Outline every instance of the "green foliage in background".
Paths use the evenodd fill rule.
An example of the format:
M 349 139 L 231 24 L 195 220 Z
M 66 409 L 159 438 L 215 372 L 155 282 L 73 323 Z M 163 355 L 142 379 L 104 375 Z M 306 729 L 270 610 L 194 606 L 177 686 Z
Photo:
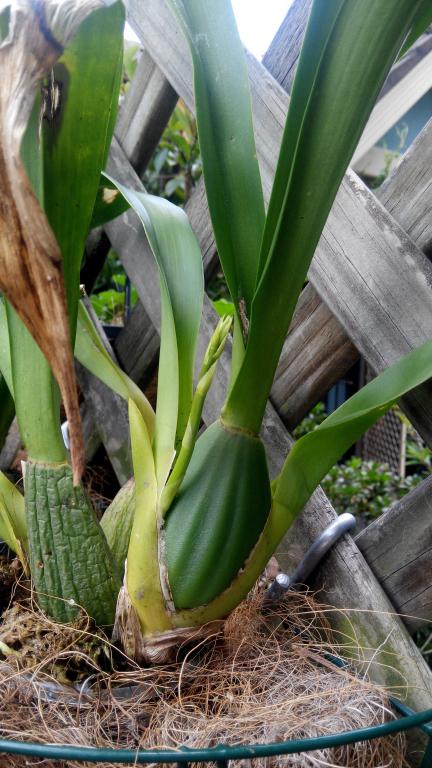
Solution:
M 337 513 L 350 512 L 358 518 L 358 526 L 362 527 L 376 518 L 423 480 L 432 471 L 432 452 L 423 442 L 406 418 L 401 416 L 408 427 L 408 437 L 406 443 L 406 466 L 415 471 L 402 477 L 391 470 L 387 463 L 371 460 L 365 460 L 358 456 L 353 456 L 334 465 L 320 483 L 332 503 Z M 318 402 L 293 431 L 293 436 L 297 439 L 311 432 L 324 421 L 327 416 L 323 402 Z M 395 409 L 400 414 L 399 409 Z
M 179 205 L 184 205 L 197 181 L 202 173 L 202 163 L 200 154 L 196 121 L 183 102 L 179 101 L 163 133 L 162 137 L 143 178 L 144 185 L 149 193 L 166 198 Z
M 426 475 L 415 474 L 402 478 L 390 470 L 387 464 L 370 460 L 366 461 L 354 456 L 343 463 L 334 466 L 321 482 L 321 486 L 329 498 L 338 514 L 349 512 L 357 516 L 361 527 L 377 517 L 416 486 Z
M 96 283 L 95 288 L 90 298 L 93 308 L 103 324 L 123 325 L 125 320 L 126 282 L 126 275 L 117 255 L 114 251 L 110 251 L 102 271 Z M 130 308 L 133 308 L 138 299 L 138 295 L 135 286 L 131 285 L 130 296 Z

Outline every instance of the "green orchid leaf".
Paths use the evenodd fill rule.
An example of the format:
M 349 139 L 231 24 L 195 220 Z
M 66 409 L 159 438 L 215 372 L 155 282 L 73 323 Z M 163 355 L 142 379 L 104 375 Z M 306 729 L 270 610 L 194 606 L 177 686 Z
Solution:
M 155 414 L 145 395 L 126 373 L 115 363 L 106 350 L 90 317 L 82 301 L 79 303 L 77 329 L 74 354 L 78 361 L 105 384 L 127 401 L 132 400 L 140 412 L 151 437 L 153 437 L 154 431 Z
M 102 175 L 95 202 L 90 227 L 90 229 L 102 226 L 125 212 L 130 207 L 128 203 L 118 190 L 108 183 L 106 178 Z
M 116 115 L 121 74 L 124 10 L 120 2 L 110 7 L 99 9 L 86 18 L 52 70 L 52 76 L 44 85 L 42 99 L 37 99 L 21 145 L 21 156 L 34 192 L 50 223 L 61 251 L 69 315 L 70 336 L 74 339 L 79 291 L 79 271 L 101 173 L 106 161 Z M 47 361 L 29 332 L 12 308 L 8 306 L 8 321 L 12 355 L 12 372 L 17 416 L 22 438 L 31 458 L 43 461 L 65 461 L 66 455 L 60 430 L 60 395 Z M 69 419 L 73 447 L 80 432 L 78 420 Z M 63 386 L 63 393 L 72 385 L 69 376 Z M 101 48 L 104 52 L 102 56 L 94 54 Z M 32 377 L 26 373 L 31 368 Z
M 66 452 L 61 433 L 60 406 L 60 392 L 48 362 L 35 340 L 10 303 L 5 299 L 5 309 L 7 320 L 7 333 L 9 340 L 11 385 L 14 396 L 18 425 L 23 443 L 31 457 L 36 457 L 43 461 L 51 461 L 60 462 L 65 460 Z M 43 156 L 40 139 L 40 114 L 42 107 L 42 99 L 37 97 L 21 145 L 21 156 L 34 193 L 42 208 L 44 189 Z M 30 368 L 33 376 L 27 376 Z M 5 373 L 7 381 L 10 373 Z
M 393 0 L 364 0 L 360 3 L 356 0 L 314 0 L 296 74 L 264 232 L 261 254 L 262 275 L 253 300 L 245 357 L 228 399 L 223 415 L 225 421 L 233 426 L 258 432 L 285 337 L 314 252 L 341 181 L 383 83 L 422 1 L 400 0 L 396 13 Z
M 25 515 L 25 507 L 24 498 L 17 488 L 14 486 L 4 474 L 0 472 L 0 538 L 16 553 L 23 564 L 26 567 L 25 551 L 27 547 L 27 527 Z
M 418 9 L 414 17 L 411 28 L 398 55 L 398 59 L 402 58 L 416 41 L 426 30 L 432 23 L 432 5 L 430 0 L 423 0 Z
M 13 383 L 11 362 L 10 343 L 5 300 L 2 296 L 0 299 L 0 371 L 6 382 L 12 397 L 13 395 Z
M 159 564 L 158 488 L 155 464 L 150 440 L 145 424 L 139 411 L 133 402 L 129 400 L 129 414 L 132 454 L 135 479 L 135 509 L 128 551 L 126 580 L 129 596 L 138 616 L 143 634 L 150 634 L 154 631 L 168 630 L 171 626 L 166 610 L 164 596 L 162 591 Z
M 203 304 L 203 276 L 202 259 L 199 247 L 186 215 L 181 209 L 166 200 L 129 189 L 112 180 L 140 218 L 144 228 L 159 270 L 161 297 L 161 346 L 160 350 L 154 450 L 159 491 L 164 487 L 175 454 L 175 450 L 183 438 L 190 412 L 192 401 L 194 360 Z
M 71 334 L 73 339 L 79 298 L 79 273 L 86 239 L 90 226 L 100 182 L 100 175 L 105 166 L 116 118 L 122 69 L 124 8 L 120 1 L 109 7 L 94 12 L 84 21 L 54 68 L 52 78 L 46 87 L 49 106 L 42 124 L 43 186 L 43 198 L 44 208 L 62 252 Z M 97 50 L 104 52 L 95 56 Z
M 235 308 L 233 302 L 227 300 L 223 298 L 216 300 L 212 301 L 212 304 L 218 316 L 222 318 L 228 316 L 234 317 L 235 313 Z
M 132 477 L 119 491 L 104 513 L 100 523 L 102 529 L 113 557 L 121 574 L 123 574 L 125 566 L 135 512 L 135 481 Z
M 327 472 L 355 441 L 368 429 L 399 399 L 410 390 L 420 385 L 432 376 L 432 341 L 428 341 L 405 356 L 378 376 L 336 410 L 315 429 L 298 440 L 291 450 L 286 460 L 272 495 L 277 508 L 277 522 L 274 527 L 275 545 L 283 535 Z
M 249 312 L 258 277 L 259 265 L 259 250 L 265 219 L 263 196 L 254 138 L 248 78 L 244 53 L 229 0 L 170 0 L 170 4 L 181 24 L 189 44 L 193 62 L 196 116 L 207 196 L 218 251 L 231 295 L 237 306 L 242 298 Z

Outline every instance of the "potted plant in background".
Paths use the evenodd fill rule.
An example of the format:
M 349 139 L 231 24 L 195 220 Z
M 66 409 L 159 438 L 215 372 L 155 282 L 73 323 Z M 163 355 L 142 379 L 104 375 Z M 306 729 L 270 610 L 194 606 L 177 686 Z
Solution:
M 424 1 L 400 0 L 396 13 L 391 0 L 313 2 L 292 94 L 269 207 L 265 210 L 254 140 L 246 65 L 229 0 L 169 0 L 190 45 L 194 69 L 197 121 L 207 196 L 221 264 L 234 306 L 231 382 L 219 419 L 199 437 L 202 407 L 231 327 L 231 317 L 218 322 L 194 387 L 193 374 L 204 290 L 201 253 L 185 213 L 168 201 L 129 189 L 102 174 L 115 120 L 121 69 L 123 8 L 120 2 L 50 0 L 37 4 L 0 2 L 2 68 L 7 74 L 0 89 L 2 192 L 0 243 L 4 267 L 0 280 L 5 299 L 2 310 L 0 367 L 14 399 L 22 439 L 29 455 L 24 467 L 24 499 L 4 479 L 0 535 L 28 563 L 40 608 L 58 622 L 74 621 L 83 609 L 99 626 L 115 626 L 125 648 L 139 661 L 156 658 L 198 632 L 209 634 L 247 596 L 285 533 L 325 474 L 353 442 L 405 392 L 432 376 L 432 341 L 411 352 L 365 387 L 292 448 L 277 479 L 270 483 L 260 428 L 281 349 L 316 246 L 343 175 L 384 80 L 397 55 L 426 27 L 432 13 Z M 162 324 L 156 409 L 108 356 L 79 297 L 79 267 L 88 230 L 121 213 L 130 205 L 142 222 L 159 270 Z M 121 490 L 99 525 L 81 485 L 83 453 L 71 347 L 78 360 L 128 401 L 135 484 Z M 70 463 L 60 432 L 60 392 L 66 409 L 71 441 Z

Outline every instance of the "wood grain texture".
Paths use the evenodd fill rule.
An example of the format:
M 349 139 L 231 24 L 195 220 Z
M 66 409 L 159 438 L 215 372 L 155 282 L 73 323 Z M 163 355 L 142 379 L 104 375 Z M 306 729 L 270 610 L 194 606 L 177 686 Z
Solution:
M 121 366 L 140 388 L 144 390 L 148 384 L 151 376 L 156 367 L 159 354 L 160 338 L 141 302 L 139 300 L 133 309 L 129 319 L 114 343 L 114 351 Z
M 382 203 L 386 208 L 424 252 L 431 254 L 432 246 L 432 218 L 430 214 L 432 198 L 432 120 L 431 118 L 402 158 L 398 166 L 389 177 L 377 191 L 377 195 Z
M 309 283 L 302 292 L 285 341 L 276 373 L 271 393 L 271 399 L 287 427 L 292 430 L 309 411 L 354 364 L 359 357 L 358 351 L 328 307 L 320 298 L 313 286 Z
M 161 135 L 169 119 L 178 99 L 177 94 L 148 53 L 144 51 L 141 56 L 131 84 L 119 113 L 115 133 L 118 141 L 127 153 L 133 167 L 139 175 L 143 173 L 159 141 Z
M 377 373 L 432 336 L 431 266 L 422 252 L 416 247 L 403 230 L 378 202 L 376 198 L 352 172 L 347 172 L 315 254 L 309 276 L 314 288 L 331 309 L 358 350 Z M 144 6 L 135 0 L 130 1 L 130 22 L 175 89 L 189 105 L 193 106 L 190 56 L 170 13 L 161 0 L 150 0 Z M 257 146 L 265 193 L 267 197 L 274 173 L 283 122 L 288 103 L 288 96 L 260 64 L 250 57 L 248 61 L 255 122 Z M 404 400 L 403 406 L 426 441 L 432 444 L 432 412 L 428 387 L 424 393 L 412 395 Z M 404 280 L 403 306 L 395 284 Z M 399 279 L 394 267 L 398 258 Z M 373 336 L 377 330 L 379 338 L 375 341 Z
M 90 404 L 85 399 L 80 408 L 85 448 L 86 464 L 88 464 L 94 457 L 101 444 L 101 439 L 96 428 L 93 410 Z
M 432 619 L 432 612 L 432 476 L 430 476 L 370 525 L 356 537 L 356 542 L 369 564 L 375 575 L 391 598 L 395 607 L 401 614 L 405 614 L 405 622 L 410 631 L 414 631 Z
M 291 91 L 304 34 L 305 29 L 309 15 L 312 0 L 294 0 L 262 60 L 264 67 L 270 71 L 278 82 L 288 94 Z
M 277 373 L 272 397 L 288 426 L 295 426 L 304 414 L 351 366 L 357 358 L 356 348 L 330 311 L 311 302 L 312 314 L 304 317 L 305 329 L 295 318 L 281 358 L 281 364 Z M 432 161 L 432 121 L 424 130 L 392 175 L 380 189 L 375 193 L 387 209 L 423 251 L 428 252 L 432 241 L 432 221 L 429 213 L 432 203 Z M 288 93 L 291 89 L 310 6 L 309 0 L 296 0 L 290 8 L 263 60 L 264 65 Z M 394 84 L 396 74 L 415 52 L 411 51 L 394 69 L 387 79 L 380 97 Z M 409 398 L 406 403 L 407 412 L 414 416 L 418 407 L 411 404 Z M 292 357 L 303 362 L 300 376 Z M 430 390 L 426 387 L 425 398 L 429 396 Z M 322 335 L 318 326 L 322 322 Z M 421 406 L 417 417 L 421 418 Z M 296 344 L 297 338 L 300 342 L 298 349 Z M 304 337 L 306 344 L 300 344 Z
M 341 377 L 347 372 L 358 356 L 357 348 L 350 340 L 341 324 L 324 303 L 319 300 L 315 291 L 310 284 L 305 290 L 305 296 L 300 299 L 298 311 L 302 308 L 301 316 L 295 316 L 285 343 L 272 392 L 273 401 L 289 427 L 295 426 L 307 410 Z M 376 192 L 376 196 L 421 249 L 426 253 L 430 251 L 432 239 L 432 220 L 429 214 L 432 204 L 432 122 L 430 120 L 388 180 Z M 412 413 L 413 400 L 409 398 L 404 402 L 407 413 Z M 423 388 L 423 397 L 427 403 L 430 393 L 430 386 Z

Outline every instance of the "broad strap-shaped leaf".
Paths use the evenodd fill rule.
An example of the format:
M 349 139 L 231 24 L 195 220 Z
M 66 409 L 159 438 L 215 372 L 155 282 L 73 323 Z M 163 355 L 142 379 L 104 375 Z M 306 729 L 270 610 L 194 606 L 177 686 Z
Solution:
M 45 357 L 28 330 L 10 304 L 6 302 L 6 310 L 10 343 L 11 366 L 16 413 L 21 438 L 30 458 L 45 463 L 66 461 L 67 454 L 61 432 L 60 407 L 60 391 Z M 67 412 L 68 421 L 71 415 Z
M 122 487 L 104 513 L 100 522 L 101 527 L 103 531 L 113 557 L 117 565 L 119 572 L 123 575 L 129 545 L 131 532 L 135 514 L 135 482 L 134 478 L 130 478 Z M 154 466 L 154 461 L 152 458 L 152 463 Z M 142 560 L 141 555 L 138 559 Z
M 156 469 L 150 439 L 144 422 L 140 413 L 132 401 L 129 401 L 129 416 L 133 465 L 135 478 L 135 511 L 129 545 L 126 574 L 126 582 L 130 600 L 139 618 L 143 635 L 170 628 L 171 624 L 166 609 L 164 595 L 162 591 L 159 556 L 158 486 L 156 475 Z
M 11 5 L 9 17 L 2 16 L 2 42 L 0 46 L 0 67 L 2 74 L 0 85 L 0 177 L 2 181 L 0 192 L 0 288 L 10 301 L 46 356 L 61 388 L 67 414 L 71 422 L 72 459 L 74 466 L 74 478 L 77 483 L 83 469 L 84 451 L 79 426 L 79 412 L 66 310 L 66 303 L 59 250 L 51 229 L 28 179 L 20 153 L 21 144 L 41 80 L 50 72 L 62 50 L 79 24 L 95 6 L 86 2 L 81 3 L 76 15 L 70 7 L 66 17 L 56 5 L 47 1 L 44 6 L 45 17 L 44 21 L 33 4 L 24 2 Z M 46 33 L 54 10 L 57 11 L 55 35 Z
M 160 350 L 154 451 L 159 491 L 164 487 L 173 459 L 176 447 L 182 440 L 189 416 L 192 400 L 194 359 L 202 311 L 203 293 L 203 276 L 202 259 L 199 247 L 186 215 L 180 208 L 163 199 L 129 189 L 112 180 L 139 217 L 143 225 L 159 270 L 161 298 L 161 346 Z
M 105 384 L 127 401 L 132 400 L 140 412 L 144 420 L 151 439 L 153 438 L 155 426 L 155 415 L 152 407 L 144 394 L 135 383 L 114 361 L 106 350 L 90 317 L 82 301 L 79 303 L 77 330 L 75 345 L 75 356 L 78 361 Z
M 77 32 L 54 67 L 45 88 L 41 143 L 43 170 L 43 206 L 61 251 L 68 304 L 69 319 L 72 340 L 74 336 L 79 294 L 79 276 L 85 241 L 88 233 L 99 188 L 101 172 L 105 166 L 116 118 L 122 70 L 124 9 L 121 1 L 91 14 L 80 26 Z
M 237 31 L 230 0 L 170 0 L 170 4 L 180 21 L 188 41 L 193 60 L 196 116 L 207 196 L 218 251 L 230 292 L 236 306 L 242 298 L 248 313 L 257 281 L 259 265 L 259 249 L 263 231 L 265 214 L 261 182 L 254 139 L 248 78 L 244 51 Z
M 121 63 L 123 10 L 120 3 L 107 10 L 108 0 L 83 0 L 74 4 L 65 0 L 45 0 L 42 14 L 39 6 L 25 0 L 12 5 L 0 49 L 2 76 L 0 91 L 0 160 L 2 184 L 0 255 L 4 262 L 0 286 L 44 354 L 60 386 L 69 422 L 74 480 L 78 482 L 83 467 L 84 457 L 70 338 L 74 334 L 79 285 L 79 269 L 84 243 L 114 122 Z M 32 419 L 25 425 L 22 416 L 23 409 L 42 387 L 46 392 L 39 398 L 51 410 L 58 409 L 58 397 L 50 380 L 50 370 L 32 340 L 14 319 L 9 328 L 14 350 L 13 368 L 20 358 L 40 372 L 38 382 L 14 373 L 15 396 L 20 429 L 26 428 L 27 447 L 36 459 L 39 452 L 39 426 Z M 43 449 L 44 460 L 61 460 L 58 421 L 51 413 L 53 453 Z M 95 42 L 104 47 L 104 56 L 94 56 Z M 45 425 L 43 440 L 50 442 L 50 425 Z M 46 76 L 43 98 L 38 100 L 39 87 Z M 66 308 L 68 302 L 72 334 L 69 329 Z M 34 401 L 34 411 L 45 411 Z M 62 271 L 66 277 L 67 286 L 65 295 Z M 78 28 L 78 37 L 71 41 Z
M 129 204 L 117 189 L 111 184 L 108 181 L 102 174 L 95 202 L 90 227 L 90 229 L 102 226 L 125 212 L 130 207 Z
M 274 501 L 282 508 L 279 512 L 275 532 L 276 539 L 279 540 L 327 472 L 355 441 L 400 398 L 410 390 L 432 377 L 432 341 L 428 341 L 405 356 L 378 376 L 336 410 L 312 432 L 299 439 L 292 448 L 285 462 L 274 491 Z
M 399 53 L 398 58 L 402 58 L 416 41 L 426 30 L 432 23 L 432 3 L 428 0 L 423 0 L 418 9 L 415 15 L 409 32 Z
M 10 343 L 8 326 L 5 302 L 4 298 L 0 297 L 0 371 L 8 386 L 10 392 L 13 397 L 13 385 L 11 361 L 10 348 Z
M 0 297 L 0 446 L 3 446 L 11 424 L 15 415 L 15 405 L 13 395 L 13 386 L 11 362 L 9 336 L 8 327 L 5 304 L 3 297 Z
M 23 563 L 25 559 L 24 554 L 27 547 L 27 538 L 28 540 L 24 498 L 19 491 L 1 471 L 0 473 L 0 538 L 5 541 L 10 548 L 15 552 Z
M 244 361 L 230 394 L 224 413 L 225 420 L 232 425 L 258 432 L 282 346 L 301 289 L 317 244 L 343 175 L 382 85 L 422 0 L 399 0 L 396 12 L 393 0 L 333 0 L 314 0 L 293 88 L 264 234 L 261 261 L 264 270 L 253 301 L 248 340 Z
M 38 459 L 43 462 L 61 462 L 66 460 L 67 454 L 61 432 L 60 407 L 60 392 L 47 359 L 24 323 L 9 302 L 5 300 L 11 367 L 10 373 L 12 380 L 18 424 L 22 440 L 30 458 Z M 38 94 L 21 144 L 21 155 L 29 181 L 40 205 L 43 206 L 44 177 L 43 172 L 43 160 L 40 141 L 40 115 L 42 107 L 42 97 Z M 73 430 L 77 428 L 71 427 L 71 440 L 73 437 Z M 32 370 L 32 375 L 28 377 L 28 370 Z

